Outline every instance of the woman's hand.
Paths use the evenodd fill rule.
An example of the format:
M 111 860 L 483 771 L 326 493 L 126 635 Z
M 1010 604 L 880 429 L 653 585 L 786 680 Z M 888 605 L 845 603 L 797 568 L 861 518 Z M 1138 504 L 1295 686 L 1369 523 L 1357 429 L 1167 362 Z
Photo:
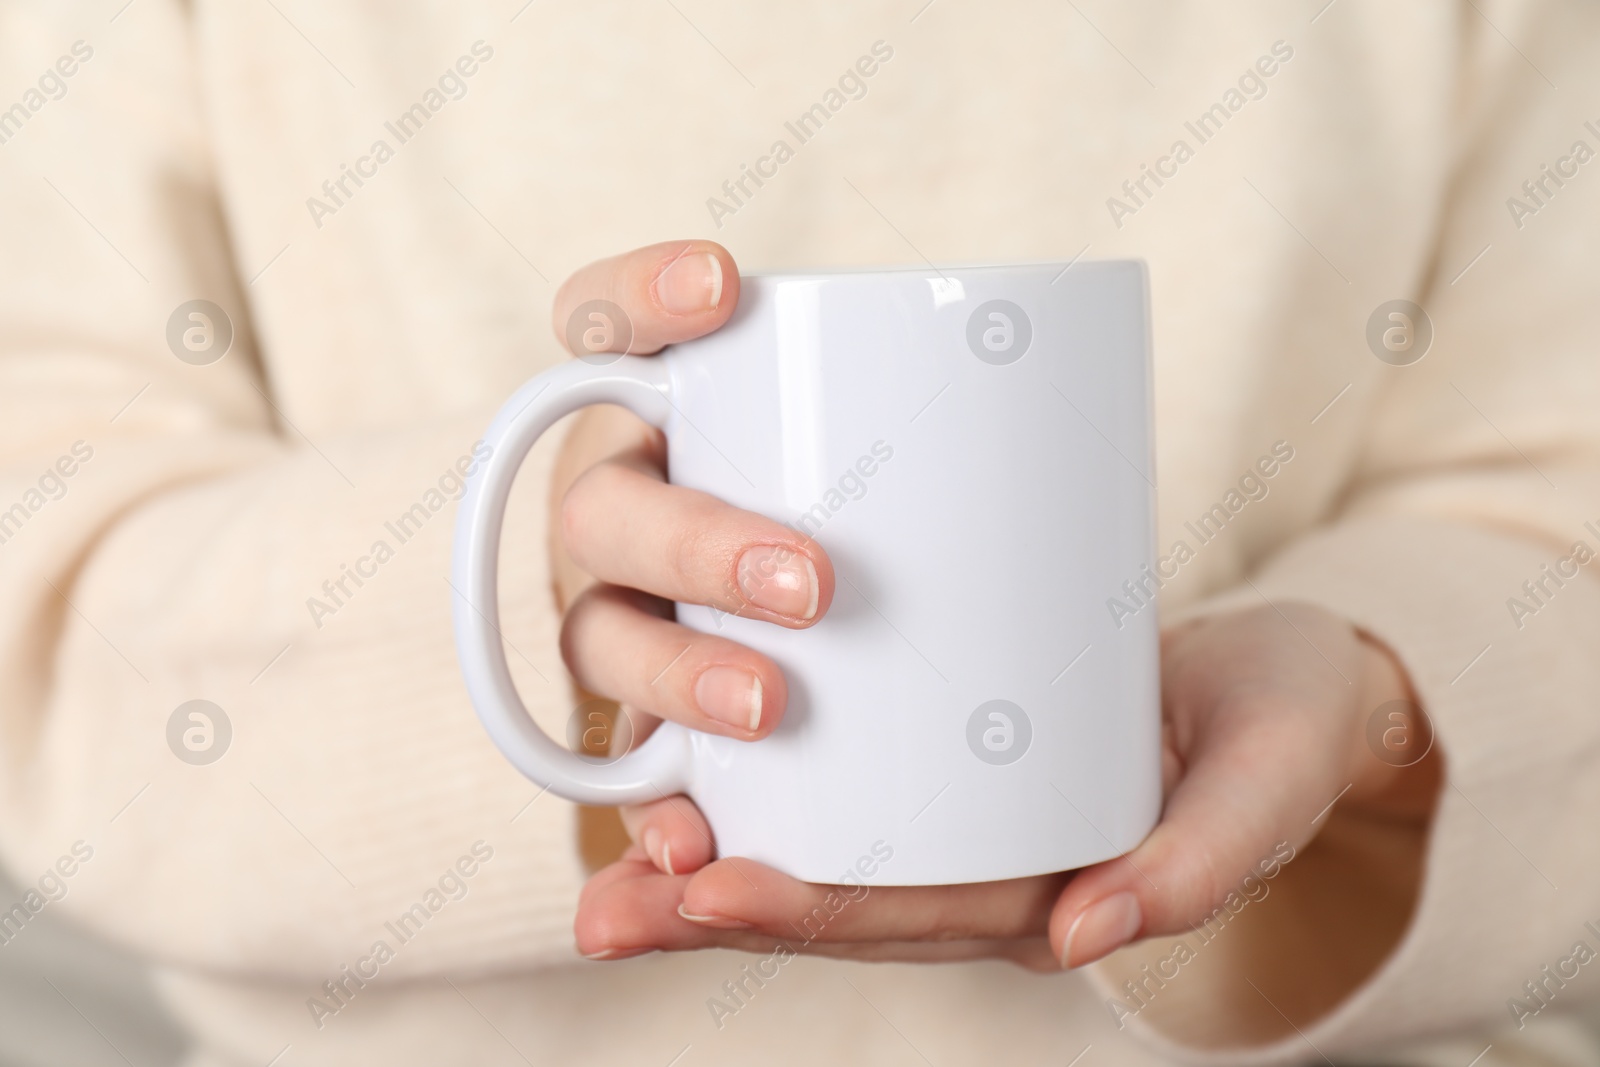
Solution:
M 783 717 L 787 695 L 784 676 L 770 659 L 727 639 L 690 630 L 672 621 L 671 601 L 712 605 L 724 612 L 798 630 L 814 624 L 828 609 L 834 586 L 831 564 L 817 543 L 770 519 L 732 507 L 704 493 L 666 484 L 664 440 L 660 432 L 619 407 L 604 406 L 581 413 L 565 440 L 552 483 L 552 513 L 561 519 L 550 543 L 557 593 L 565 614 L 561 646 L 566 664 L 580 687 L 625 705 L 639 740 L 662 718 L 708 733 L 749 740 L 767 737 Z M 681 241 L 651 246 L 584 267 L 564 283 L 555 299 L 554 328 L 565 345 L 593 325 L 605 328 L 586 336 L 610 341 L 602 350 L 651 355 L 667 345 L 711 333 L 729 319 L 740 296 L 739 275 L 728 251 L 709 241 Z M 624 813 L 656 864 L 666 871 L 699 868 L 713 855 L 706 823 L 682 797 L 663 801 Z M 607 301 L 627 322 L 591 322 L 592 301 Z
M 1427 745 L 1426 731 L 1413 731 L 1382 761 L 1368 746 L 1367 720 L 1386 702 L 1412 699 L 1403 671 L 1388 652 L 1339 619 L 1315 607 L 1284 603 L 1198 620 L 1165 635 L 1162 652 L 1166 805 L 1158 827 L 1130 854 L 1069 875 L 960 886 L 854 889 L 803 884 L 750 861 L 727 857 L 700 867 L 678 850 L 709 845 L 707 824 L 685 799 L 635 812 L 626 820 L 637 846 L 589 881 L 575 922 L 579 949 L 592 958 L 620 958 L 648 951 L 723 946 L 770 953 L 777 939 L 793 949 L 861 958 L 925 960 L 993 956 L 1041 969 L 1084 966 L 1135 939 L 1188 931 L 1257 879 L 1270 876 L 1325 826 L 1335 803 L 1368 819 L 1426 824 L 1439 783 L 1439 757 L 1402 747 Z M 653 860 L 668 845 L 679 858 L 669 871 Z M 818 913 L 829 921 L 801 925 Z

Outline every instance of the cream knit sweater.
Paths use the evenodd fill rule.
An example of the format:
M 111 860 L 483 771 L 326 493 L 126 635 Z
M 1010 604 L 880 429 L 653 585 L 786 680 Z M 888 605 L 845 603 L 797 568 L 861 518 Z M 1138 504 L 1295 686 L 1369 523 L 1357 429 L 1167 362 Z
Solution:
M 196 1063 L 285 1063 L 1068 1063 L 1150 1063 L 1133 1031 L 1213 1063 L 1289 1062 L 1448 1032 L 1468 1034 L 1414 1062 L 1522 1063 L 1520 1048 L 1596 1062 L 1557 1015 L 1600 1000 L 1600 980 L 1574 948 L 1600 949 L 1600 582 L 1570 557 L 1576 542 L 1600 549 L 1600 374 L 1596 370 L 1600 117 L 1595 15 L 1579 3 L 1326 0 L 1220 5 L 871 0 L 781 7 L 716 0 L 471 3 L 427 10 L 301 0 L 39 2 L 0 7 L 0 776 L 0 853 L 38 909 L 72 916 L 157 962 L 170 1003 L 197 1035 Z M 1285 883 L 1117 1028 L 1106 1002 L 1174 939 L 1123 952 L 1091 984 L 988 964 L 876 967 L 800 959 L 717 1028 L 705 1006 L 745 960 L 719 952 L 595 966 L 575 958 L 569 929 L 583 872 L 574 808 L 518 778 L 489 745 L 464 698 L 450 641 L 447 554 L 457 475 L 493 409 L 520 381 L 561 358 L 548 321 L 553 286 L 584 261 L 652 241 L 697 234 L 724 241 L 744 268 L 1138 256 L 1153 281 L 1162 545 L 1195 549 L 1162 594 L 1166 613 L 1263 595 L 1313 601 L 1362 625 L 1398 652 L 1436 723 L 1449 768 L 1411 919 L 1391 929 L 1340 928 L 1351 902 Z M 505 628 L 526 699 L 559 732 L 574 704 L 559 660 L 544 541 L 550 441 L 528 463 L 507 540 Z M 1422 362 L 1392 367 L 1368 346 L 1369 317 L 1396 298 L 1423 305 L 1433 338 Z M 1187 530 L 1281 440 L 1294 458 L 1206 544 Z M 1333 830 L 1292 866 L 1325 872 L 1318 886 L 1342 886 Z M 1339 962 L 1338 945 L 1374 943 L 1373 973 Z M 191 699 L 213 702 L 210 725 L 173 712 Z

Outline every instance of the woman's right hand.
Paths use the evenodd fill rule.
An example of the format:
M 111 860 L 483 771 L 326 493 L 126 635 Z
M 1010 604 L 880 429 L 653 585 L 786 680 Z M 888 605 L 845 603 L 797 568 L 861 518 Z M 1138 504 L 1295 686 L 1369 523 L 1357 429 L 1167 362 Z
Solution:
M 691 630 L 673 621 L 672 601 L 701 604 L 732 614 L 798 630 L 813 625 L 828 609 L 835 583 L 831 565 L 817 543 L 765 517 L 729 506 L 705 493 L 667 484 L 664 435 L 620 407 L 604 406 L 583 411 L 563 444 L 552 482 L 551 554 L 558 596 L 565 613 L 561 645 L 565 663 L 582 689 L 619 702 L 629 711 L 637 742 L 662 718 L 704 732 L 752 741 L 769 735 L 784 715 L 787 691 L 783 674 L 769 658 L 724 638 Z M 729 320 L 740 295 L 739 275 L 730 253 L 711 241 L 676 241 L 643 248 L 581 268 L 561 286 L 554 303 L 554 326 L 564 345 L 588 326 L 584 304 L 607 300 L 628 317 L 627 329 L 614 322 L 602 334 L 634 355 L 652 355 L 668 345 L 708 334 Z M 623 814 L 630 826 L 648 825 L 641 843 L 660 870 L 696 870 L 714 855 L 709 828 L 692 803 L 666 797 Z

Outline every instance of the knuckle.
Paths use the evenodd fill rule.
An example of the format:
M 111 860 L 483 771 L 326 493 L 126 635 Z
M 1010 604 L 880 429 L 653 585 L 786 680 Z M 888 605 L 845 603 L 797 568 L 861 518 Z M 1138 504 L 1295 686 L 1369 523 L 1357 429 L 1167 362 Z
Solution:
M 1165 836 L 1135 860 L 1131 855 L 1122 861 L 1141 888 L 1134 889 L 1147 904 L 1146 921 L 1157 926 L 1196 927 L 1212 915 L 1214 908 L 1220 906 L 1225 893 L 1217 867 L 1219 850 L 1217 841 L 1205 844 L 1192 840 L 1180 841 Z M 1151 884 L 1160 888 L 1152 891 Z
M 1174 871 L 1173 885 L 1183 887 L 1177 891 L 1175 902 L 1176 918 L 1188 925 L 1197 926 L 1214 917 L 1219 909 L 1226 911 L 1226 902 L 1230 887 L 1218 869 L 1215 857 L 1209 853 L 1203 853 L 1194 857 Z M 1160 884 L 1168 884 L 1164 879 Z
M 589 505 L 588 495 L 584 490 L 584 482 L 587 475 L 580 475 L 564 494 L 560 503 L 559 518 L 562 538 L 569 551 L 575 551 L 582 543 L 584 530 L 587 525 Z
M 562 498 L 559 519 L 564 543 L 576 560 L 593 539 L 593 533 L 599 523 L 603 522 L 609 501 L 614 500 L 621 488 L 623 473 L 610 463 L 601 463 L 591 467 L 577 477 Z
M 702 576 L 717 572 L 718 539 L 708 528 L 703 516 L 696 509 L 683 517 L 667 536 L 662 559 L 669 575 L 680 589 L 716 594 L 721 591 L 696 589 L 702 582 Z
M 564 662 L 576 672 L 581 666 L 594 658 L 593 653 L 599 641 L 606 640 L 619 621 L 611 610 L 616 601 L 607 586 L 592 586 L 577 597 L 563 618 L 559 638 L 559 646 Z
M 588 612 L 588 594 L 584 593 L 571 605 L 562 621 L 558 642 L 559 650 L 564 663 L 575 675 L 579 672 L 585 623 Z

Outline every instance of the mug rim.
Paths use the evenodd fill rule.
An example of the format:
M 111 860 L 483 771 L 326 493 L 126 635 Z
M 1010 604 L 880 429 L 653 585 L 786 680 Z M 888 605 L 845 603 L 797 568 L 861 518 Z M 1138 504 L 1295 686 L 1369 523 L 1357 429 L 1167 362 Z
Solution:
M 1076 267 L 1135 266 L 1143 273 L 1148 273 L 1148 262 L 1141 257 L 1116 257 L 1112 258 L 1036 260 L 1013 262 L 967 262 L 943 264 L 873 266 L 869 265 L 826 268 L 739 271 L 740 281 L 764 280 L 769 281 L 808 280 L 906 275 L 943 278 L 948 273 L 972 274 L 977 273 L 1015 273 L 1059 269 L 1059 276 Z

